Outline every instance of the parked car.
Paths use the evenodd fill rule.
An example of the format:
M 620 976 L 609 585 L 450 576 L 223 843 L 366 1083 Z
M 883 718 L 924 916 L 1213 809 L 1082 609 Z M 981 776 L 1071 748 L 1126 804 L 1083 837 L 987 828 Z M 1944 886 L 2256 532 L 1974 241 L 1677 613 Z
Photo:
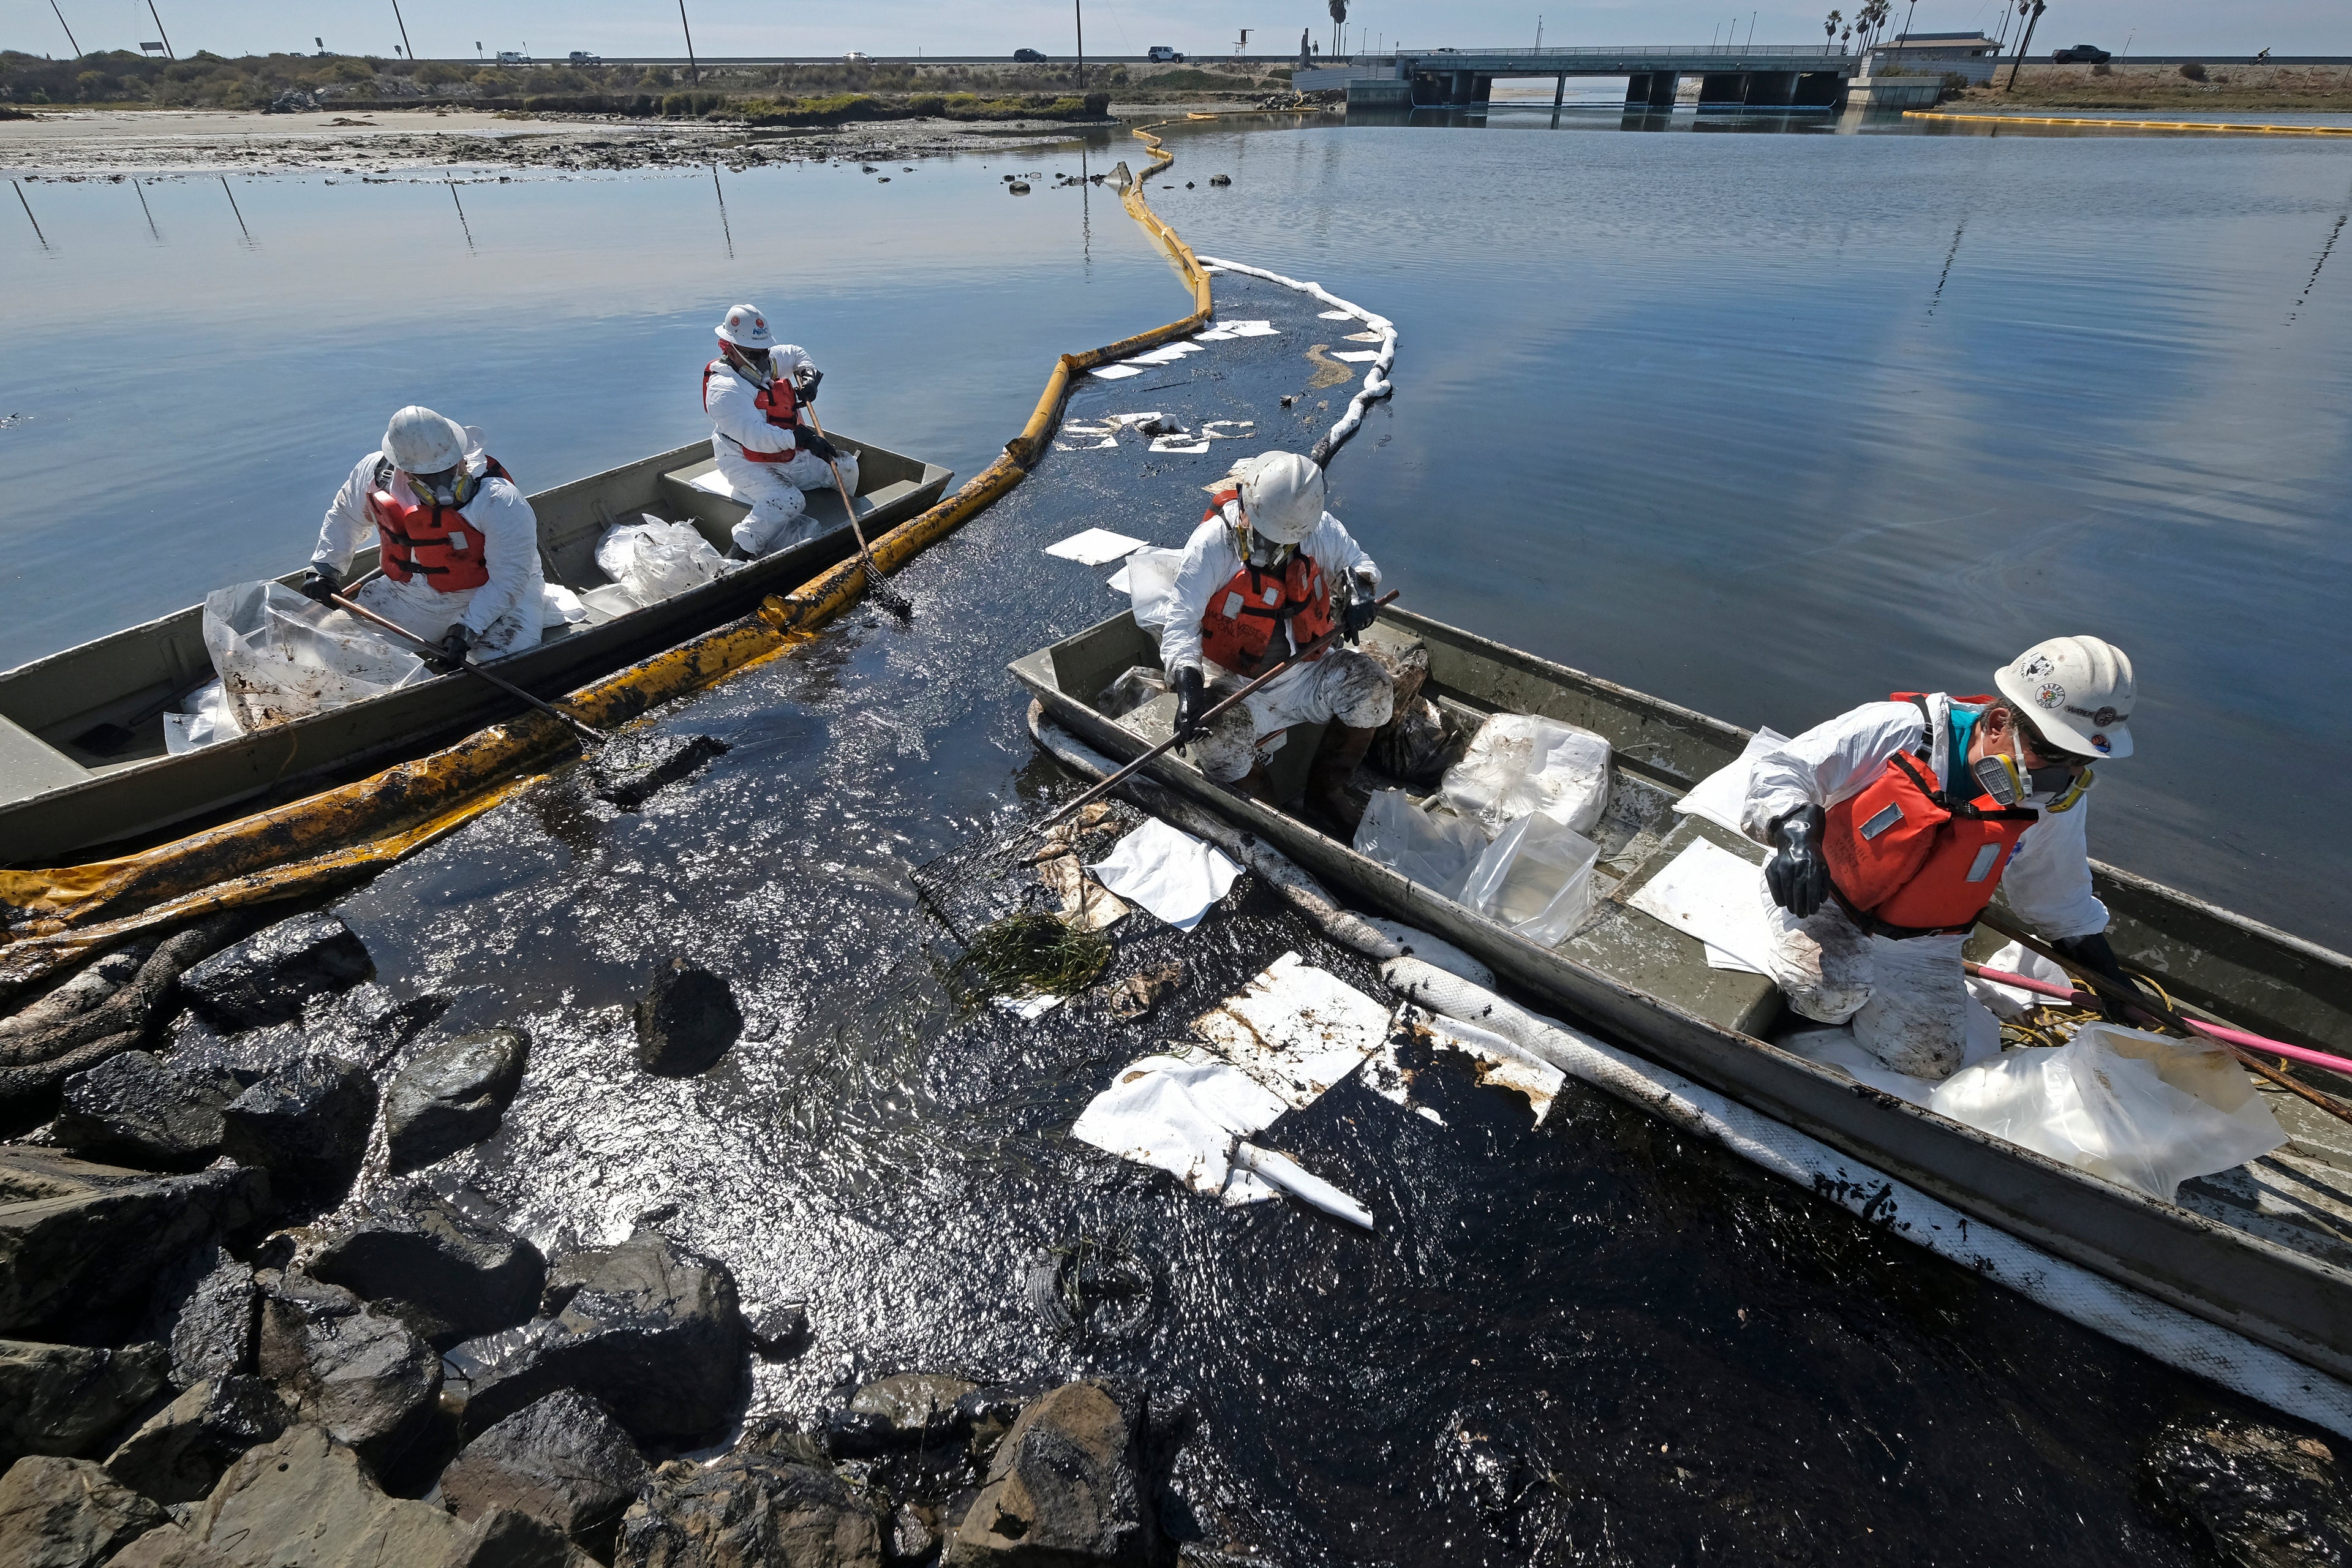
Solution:
M 2105 64 L 2113 58 L 2110 52 L 2094 46 L 2083 44 L 2054 51 L 2051 58 L 2054 64 L 2082 63 L 2086 64 Z
M 1153 63 L 1182 63 L 1186 58 L 1182 53 L 1168 46 L 1152 46 L 1147 51 L 1147 58 Z
M 590 51 L 574 50 L 570 52 L 567 58 L 572 64 L 578 65 L 601 63 L 601 57 Z
M 1047 57 L 1037 49 L 1023 47 L 1015 50 L 1013 55 L 1013 61 L 1017 63 L 1045 63 Z

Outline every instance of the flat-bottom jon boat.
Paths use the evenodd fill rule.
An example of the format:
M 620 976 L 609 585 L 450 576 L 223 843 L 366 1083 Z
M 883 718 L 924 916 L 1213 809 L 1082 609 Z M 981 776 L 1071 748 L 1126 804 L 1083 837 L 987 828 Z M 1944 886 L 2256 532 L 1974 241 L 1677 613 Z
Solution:
M 85 859 L 311 791 L 415 754 L 520 710 L 520 704 L 476 678 L 454 673 L 174 756 L 165 750 L 163 710 L 214 678 L 199 605 L 0 674 L 0 865 L 26 868 Z M 809 514 L 826 525 L 819 534 L 678 595 L 617 615 L 591 608 L 587 625 L 551 625 L 538 645 L 493 661 L 503 679 L 544 698 L 556 696 L 739 615 L 847 557 L 856 549 L 841 498 L 830 489 L 808 494 Z M 691 523 L 722 552 L 747 506 L 709 486 L 717 466 L 703 440 L 531 495 L 546 582 L 585 593 L 610 583 L 594 561 L 595 545 L 608 527 L 646 513 Z M 948 468 L 843 437 L 838 444 L 859 454 L 858 519 L 868 538 L 935 503 L 953 476 Z M 373 546 L 354 559 L 354 574 L 374 568 Z M 108 725 L 111 746 L 96 751 L 91 732 Z
M 2009 1233 L 2337 1376 L 2352 1379 L 2352 1127 L 2267 1084 L 2261 1089 L 2290 1142 L 2273 1154 L 2185 1185 L 2170 1204 L 2037 1154 L 1912 1104 L 1775 1044 L 1790 1032 L 1777 989 L 1761 975 L 1709 968 L 1698 940 L 1632 907 L 1626 900 L 1699 837 L 1760 862 L 1761 847 L 1673 805 L 1688 789 L 1742 754 L 1748 731 L 1412 614 L 1391 610 L 1366 637 L 1395 645 L 1417 639 L 1430 655 L 1426 696 L 1469 731 L 1497 711 L 1541 715 L 1601 733 L 1615 750 L 1610 808 L 1592 836 L 1601 847 L 1593 915 L 1556 947 L 1542 947 L 1286 815 L 1216 784 L 1172 752 L 1146 771 L 1187 798 L 1272 844 L 1333 889 L 1455 943 L 1536 997 L 1614 1036 L 1632 1048 Z M 2176 998 L 2247 1029 L 2338 1054 L 2352 1051 L 2352 960 L 2110 866 L 2093 863 L 2096 889 L 2113 914 L 2112 939 L 2126 964 L 2158 977 Z M 1131 666 L 1158 666 L 1157 640 L 1126 613 L 1016 661 L 1011 669 L 1051 720 L 1114 760 L 1129 762 L 1169 735 L 1175 700 L 1167 695 L 1114 719 L 1102 704 L 1106 689 Z M 1297 733 L 1272 761 L 1277 799 L 1295 794 L 1318 736 Z M 2345 1093 L 2352 1085 L 2322 1069 L 2296 1068 L 2315 1086 Z M 1980 927 L 1969 951 L 1986 958 L 2002 940 Z

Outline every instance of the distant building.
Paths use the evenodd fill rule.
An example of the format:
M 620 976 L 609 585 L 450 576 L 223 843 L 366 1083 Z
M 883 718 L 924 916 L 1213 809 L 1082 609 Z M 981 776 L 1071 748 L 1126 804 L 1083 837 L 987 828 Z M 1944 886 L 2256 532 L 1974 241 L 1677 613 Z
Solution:
M 1990 79 L 2001 47 L 1993 38 L 1978 31 L 1966 33 L 1915 33 L 1872 47 L 1867 71 L 1872 77 L 1905 74 L 1950 74 L 1961 76 L 1977 85 Z

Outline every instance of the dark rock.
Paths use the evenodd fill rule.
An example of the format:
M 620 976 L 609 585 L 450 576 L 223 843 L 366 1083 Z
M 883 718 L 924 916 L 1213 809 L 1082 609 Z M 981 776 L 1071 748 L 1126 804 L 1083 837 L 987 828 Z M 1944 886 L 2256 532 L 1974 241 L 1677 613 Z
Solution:
M 651 1473 L 628 1436 L 601 1403 L 571 1389 L 560 1390 L 490 1426 L 472 1441 L 440 1476 L 441 1500 L 462 1519 L 470 1520 L 502 1510 L 515 1510 L 544 1521 L 592 1551 L 608 1553 L 618 1518 L 646 1484 Z
M 837 1475 L 822 1468 L 736 1452 L 705 1468 L 673 1463 L 661 1468 L 647 1493 L 623 1516 L 614 1568 L 729 1568 L 770 1563 L 781 1568 L 881 1568 L 883 1542 L 875 1514 Z
M 1139 1386 L 1119 1382 L 1087 1380 L 1066 1384 L 1045 1394 L 1023 1412 L 990 1462 L 987 1482 L 942 1554 L 944 1568 L 975 1568 L 981 1564 L 1067 1568 L 1080 1564 L 1145 1568 L 1173 1563 L 1176 1550 L 1160 1530 L 1146 1397 Z
M 349 1187 L 365 1152 L 377 1105 L 376 1087 L 364 1068 L 335 1058 L 313 1055 L 268 1077 L 244 1091 L 225 1109 L 226 1150 L 241 1163 L 267 1168 L 280 1203 L 327 1205 L 339 1201 Z
M 181 1528 L 243 1568 L 343 1568 L 361 1564 L 430 1568 L 446 1563 L 469 1535 L 467 1528 L 436 1506 L 387 1497 L 359 1456 L 315 1425 L 298 1425 L 269 1444 L 250 1450 L 234 1462 L 212 1492 L 189 1516 Z
M 881 1415 L 901 1431 L 918 1435 L 927 1430 L 936 1435 L 951 1433 L 960 1437 L 968 1423 L 959 1415 L 960 1400 L 979 1391 L 979 1384 L 944 1374 L 909 1373 L 893 1375 L 864 1384 L 854 1395 L 848 1407 L 852 1412 Z
M 439 1568 L 571 1568 L 572 1564 L 591 1568 L 595 1560 L 578 1552 L 562 1531 L 544 1521 L 516 1510 L 503 1509 L 478 1518 L 451 1554 L 444 1559 Z
M 824 1413 L 818 1435 L 827 1458 L 837 1460 L 874 1458 L 913 1444 L 912 1435 L 902 1435 L 887 1416 L 870 1412 L 840 1410 Z
M 414 1170 L 494 1135 L 521 1079 L 527 1056 L 527 1039 L 519 1030 L 499 1029 L 470 1035 L 424 1049 L 392 1082 L 385 1101 L 385 1123 L 391 1169 L 395 1173 Z
M 931 1557 L 939 1549 L 941 1541 L 932 1511 L 913 1505 L 902 1504 L 894 1510 L 890 1521 L 890 1538 L 886 1548 L 887 1557 L 894 1563 L 919 1563 Z
M 155 1170 L 194 1170 L 212 1162 L 225 1135 L 222 1111 L 227 1099 L 210 1085 L 187 1081 L 152 1053 L 131 1050 L 66 1079 L 52 1135 L 58 1143 L 90 1158 Z
M 980 1387 L 957 1401 L 956 1420 L 960 1428 L 969 1432 L 969 1448 L 974 1461 L 986 1466 L 1024 1408 L 1040 1391 L 999 1384 Z
M 256 1169 L 217 1168 L 184 1175 L 157 1176 L 80 1161 L 53 1149 L 0 1145 L 0 1332 L 37 1327 L 68 1314 L 85 1325 L 95 1317 L 145 1301 L 160 1270 L 223 1234 L 241 1234 L 268 1202 L 268 1178 Z
M 637 1005 L 635 1014 L 640 1067 L 656 1076 L 688 1077 L 706 1071 L 722 1058 L 741 1034 L 744 1018 L 725 980 L 682 959 L 672 959 L 659 968 L 648 991 Z
M 2159 1509 L 2208 1542 L 2221 1561 L 2236 1568 L 2276 1568 L 2352 1560 L 2352 1500 L 2347 1498 L 2342 1472 L 2331 1447 L 2320 1439 L 2248 1421 L 2228 1420 L 2171 1426 L 2159 1435 L 2144 1465 L 2143 1477 Z
M 341 1286 L 403 1318 L 439 1349 L 525 1321 L 537 1309 L 546 1266 L 536 1247 L 487 1222 L 469 1217 L 429 1189 L 419 1186 L 373 1208 L 362 1218 L 334 1234 L 306 1266 L 312 1279 Z
M 678 1441 L 705 1436 L 727 1426 L 742 1405 L 748 1387 L 746 1337 L 734 1280 L 723 1264 L 680 1248 L 657 1233 L 642 1230 L 619 1247 L 581 1253 L 558 1261 L 557 1273 L 581 1281 L 559 1313 L 535 1322 L 517 1336 L 522 1342 L 474 1384 L 466 1411 L 467 1430 L 478 1433 L 562 1387 L 574 1388 L 602 1399 L 627 1430 L 642 1441 Z
M 0 1466 L 29 1454 L 84 1458 L 100 1455 L 122 1426 L 166 1392 L 163 1347 L 148 1342 L 120 1351 L 0 1340 Z
M 172 1382 L 185 1389 L 202 1381 L 252 1372 L 257 1300 L 251 1269 L 214 1243 L 195 1248 L 157 1279 L 144 1332 L 169 1346 Z
M 380 1470 L 399 1458 L 431 1425 L 442 1383 L 441 1361 L 432 1349 L 400 1319 L 364 1305 L 348 1291 L 291 1272 L 257 1277 L 263 1289 L 257 1359 L 260 1373 L 294 1403 L 299 1419 L 317 1426 Z
M 287 1426 L 287 1411 L 276 1393 L 258 1378 L 234 1375 L 198 1383 L 134 1431 L 106 1460 L 106 1468 L 116 1479 L 161 1503 L 191 1502 L 207 1496 L 229 1465 L 248 1449 L 278 1439 Z
M 709 735 L 682 736 L 654 733 L 632 733 L 601 747 L 592 764 L 593 793 L 624 811 L 635 811 L 656 792 L 685 778 L 730 749 L 727 742 Z
M 1212 186 L 1218 187 L 1230 186 L 1233 183 L 1232 176 L 1224 174 L 1219 174 L 1211 177 L 1209 183 Z
M 745 1312 L 747 1334 L 753 1350 L 764 1360 L 783 1360 L 798 1354 L 805 1347 L 811 1336 L 811 1326 L 805 1306 L 796 1302 L 764 1306 Z
M 189 968 L 179 979 L 184 994 L 216 1024 L 238 1028 L 292 1022 L 301 1016 L 303 1001 L 310 996 L 346 988 L 368 977 L 373 968 L 364 945 L 338 916 L 316 911 L 279 921 Z
M 100 1466 L 79 1459 L 44 1456 L 20 1458 L 0 1479 L 0 1563 L 14 1568 L 97 1568 L 145 1532 L 169 1521 L 162 1507 L 112 1479 Z

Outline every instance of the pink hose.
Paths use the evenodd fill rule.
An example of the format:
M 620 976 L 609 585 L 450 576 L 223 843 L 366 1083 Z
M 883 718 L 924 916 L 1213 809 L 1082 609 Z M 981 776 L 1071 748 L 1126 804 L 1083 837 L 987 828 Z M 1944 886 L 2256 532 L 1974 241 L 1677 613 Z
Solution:
M 2182 1021 L 2198 1031 L 2233 1045 L 2321 1067 L 2352 1077 L 2352 1060 L 2289 1044 L 2223 1026 L 2204 1022 L 2183 1016 Z M 1969 971 L 1987 980 L 2059 999 L 2071 1000 L 2086 994 L 2066 986 L 1969 963 Z

